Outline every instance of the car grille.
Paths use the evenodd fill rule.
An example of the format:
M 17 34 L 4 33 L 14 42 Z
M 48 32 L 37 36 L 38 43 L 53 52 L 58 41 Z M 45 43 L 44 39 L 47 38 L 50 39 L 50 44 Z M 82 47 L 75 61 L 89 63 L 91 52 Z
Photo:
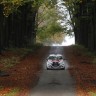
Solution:
M 57 62 L 53 62 L 52 66 L 57 67 L 59 66 L 59 63 Z

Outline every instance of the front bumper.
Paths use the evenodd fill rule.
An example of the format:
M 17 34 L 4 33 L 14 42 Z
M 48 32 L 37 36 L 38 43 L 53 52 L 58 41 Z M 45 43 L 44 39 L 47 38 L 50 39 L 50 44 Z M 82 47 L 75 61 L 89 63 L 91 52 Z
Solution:
M 47 69 L 65 69 L 65 66 L 60 65 L 58 66 L 47 65 L 47 67 L 46 65 Z

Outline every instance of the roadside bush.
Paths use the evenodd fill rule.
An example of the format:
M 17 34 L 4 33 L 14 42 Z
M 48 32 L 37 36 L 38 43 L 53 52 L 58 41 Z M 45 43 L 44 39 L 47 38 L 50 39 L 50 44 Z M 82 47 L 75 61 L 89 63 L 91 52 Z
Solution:
M 32 50 L 34 49 L 28 48 L 10 48 L 9 50 L 16 54 L 21 58 L 26 56 L 28 54 L 34 51 Z
M 36 43 L 31 46 L 29 47 L 32 48 L 34 50 L 36 50 L 44 46 L 43 45 L 42 43 Z
M 30 53 L 34 52 L 35 51 L 43 46 L 43 44 L 39 43 L 37 43 L 31 46 L 26 48 L 27 47 L 23 48 L 11 48 L 8 50 L 12 51 L 18 55 L 20 56 L 18 57 L 22 57 L 20 58 L 24 57 Z

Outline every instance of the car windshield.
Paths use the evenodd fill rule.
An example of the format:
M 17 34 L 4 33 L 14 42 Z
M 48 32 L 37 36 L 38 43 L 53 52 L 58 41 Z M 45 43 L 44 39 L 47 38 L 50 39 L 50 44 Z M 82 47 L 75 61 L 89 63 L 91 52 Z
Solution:
M 49 56 L 48 60 L 49 59 L 54 60 L 57 58 L 54 56 Z
M 63 59 L 62 56 L 57 56 L 58 61 L 59 60 Z
M 54 60 L 59 60 L 63 59 L 62 56 L 49 56 L 48 60 L 49 59 Z

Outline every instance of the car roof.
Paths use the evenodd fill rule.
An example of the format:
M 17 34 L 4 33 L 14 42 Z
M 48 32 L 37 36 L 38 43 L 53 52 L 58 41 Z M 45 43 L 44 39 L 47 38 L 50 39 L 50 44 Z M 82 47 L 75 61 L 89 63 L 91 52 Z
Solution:
M 57 56 L 55 54 L 51 54 L 48 56 Z
M 57 54 L 56 56 L 63 56 L 61 54 Z
M 51 54 L 48 56 L 63 56 L 60 54 Z

